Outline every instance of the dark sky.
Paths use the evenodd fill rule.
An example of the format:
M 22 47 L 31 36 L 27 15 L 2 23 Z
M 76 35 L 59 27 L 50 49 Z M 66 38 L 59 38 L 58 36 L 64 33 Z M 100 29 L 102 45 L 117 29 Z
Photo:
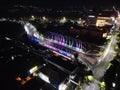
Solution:
M 111 6 L 115 5 L 119 6 L 120 4 L 120 0 L 0 0 L 1 5 L 2 3 L 7 4 L 22 4 L 20 3 L 28 5 L 26 4 L 35 4 L 43 6 L 51 6 L 55 7 L 62 6 L 68 6 L 75 5 L 73 6 L 77 5 L 78 6 L 82 5 L 85 6 L 83 5 L 88 6 Z

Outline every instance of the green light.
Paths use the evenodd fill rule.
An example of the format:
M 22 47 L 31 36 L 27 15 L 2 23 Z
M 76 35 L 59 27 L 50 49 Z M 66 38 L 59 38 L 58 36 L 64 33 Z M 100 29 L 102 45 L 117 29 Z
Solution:
M 105 90 L 105 87 L 106 85 L 104 81 L 102 82 L 101 82 L 100 86 L 101 84 L 101 89 L 104 90 Z
M 109 64 L 107 68 L 108 69 L 114 64 L 110 63 Z
M 119 49 L 118 45 L 115 45 L 115 49 L 118 50 Z
M 87 76 L 89 78 L 87 79 L 91 81 L 95 78 L 92 76 Z

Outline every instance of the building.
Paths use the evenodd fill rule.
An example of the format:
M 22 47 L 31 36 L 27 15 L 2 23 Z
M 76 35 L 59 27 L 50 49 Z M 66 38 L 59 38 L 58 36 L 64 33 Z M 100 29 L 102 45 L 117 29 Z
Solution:
M 106 11 L 102 11 L 92 12 L 94 11 L 89 12 L 86 18 L 86 22 L 88 26 L 89 24 L 91 27 L 91 25 L 99 27 L 103 27 L 107 25 L 111 26 L 111 24 L 112 26 L 114 22 L 117 15 L 114 11 L 110 10 Z

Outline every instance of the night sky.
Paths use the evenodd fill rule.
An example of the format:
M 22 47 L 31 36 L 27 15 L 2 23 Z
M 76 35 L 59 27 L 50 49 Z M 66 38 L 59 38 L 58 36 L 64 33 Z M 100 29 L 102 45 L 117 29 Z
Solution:
M 75 6 L 77 5 L 78 6 L 82 5 L 85 6 L 114 6 L 112 5 L 120 6 L 120 0 L 0 0 L 0 4 L 26 4 L 24 5 L 30 4 L 44 6 L 51 6 L 55 7 L 62 6 L 73 6 L 71 5 Z

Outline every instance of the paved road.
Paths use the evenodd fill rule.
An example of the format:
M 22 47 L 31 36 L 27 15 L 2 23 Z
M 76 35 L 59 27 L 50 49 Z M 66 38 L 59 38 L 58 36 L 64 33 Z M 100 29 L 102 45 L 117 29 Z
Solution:
M 103 77 L 108 65 L 111 60 L 113 60 L 114 56 L 116 53 L 114 50 L 114 47 L 117 42 L 116 40 L 117 34 L 115 35 L 113 35 L 109 44 L 106 49 L 101 58 L 101 61 L 99 65 L 96 65 L 93 71 L 93 76 L 94 74 L 95 79 L 99 80 Z
M 112 36 L 110 42 L 106 48 L 105 52 L 103 54 L 100 58 L 101 59 L 99 64 L 95 66 L 92 72 L 93 72 L 94 78 L 95 78 L 93 82 L 90 82 L 89 86 L 88 84 L 84 84 L 83 87 L 83 89 L 81 90 L 100 90 L 99 84 L 99 80 L 100 82 L 101 80 L 104 75 L 108 65 L 111 60 L 113 60 L 114 56 L 116 53 L 114 50 L 114 47 L 117 42 L 116 38 L 117 36 L 117 34 L 116 34 Z M 96 82 L 97 79 L 98 82 Z
M 87 83 L 89 84 L 83 84 L 83 89 L 81 90 L 100 90 L 100 87 L 97 81 L 96 80 L 92 80 L 94 81 Z
M 114 45 L 118 42 L 116 40 L 117 34 L 114 34 L 111 38 L 110 43 L 107 45 L 105 50 L 102 56 L 98 59 L 101 59 L 99 61 L 101 62 L 97 65 L 92 67 L 92 71 L 95 79 L 94 81 L 89 83 L 90 84 L 85 84 L 83 85 L 83 89 L 81 90 L 100 90 L 99 84 L 100 83 L 96 81 L 96 80 L 100 81 L 102 77 L 103 77 L 107 67 L 110 61 L 113 60 L 114 56 L 116 53 L 114 50 Z M 81 55 L 79 55 L 83 58 L 81 59 L 86 59 L 91 61 L 91 58 L 88 58 L 88 57 L 84 55 L 85 56 Z M 48 40 L 41 40 L 42 41 L 43 41 L 43 45 L 45 43 L 46 45 L 49 44 L 48 41 Z M 44 41 L 47 41 L 47 44 L 46 42 Z

